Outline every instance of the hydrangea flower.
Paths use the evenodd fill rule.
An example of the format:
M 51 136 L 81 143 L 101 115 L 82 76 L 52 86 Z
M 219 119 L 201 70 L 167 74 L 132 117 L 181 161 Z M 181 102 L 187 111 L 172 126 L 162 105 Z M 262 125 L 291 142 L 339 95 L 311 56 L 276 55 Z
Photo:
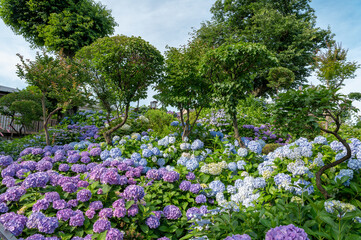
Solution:
M 146 223 L 149 228 L 154 229 L 158 228 L 160 226 L 160 222 L 158 218 L 155 216 L 152 215 L 146 219 Z
M 89 201 L 92 195 L 90 190 L 86 189 L 84 189 L 80 190 L 77 194 L 77 200 L 81 202 L 85 202 Z
M 265 240 L 309 240 L 307 233 L 302 229 L 297 227 L 292 224 L 288 224 L 290 225 L 281 226 L 270 229 L 266 234 Z
M 106 236 L 105 240 L 123 240 L 124 236 L 124 233 L 119 230 L 114 228 L 110 228 L 107 233 Z
M 173 205 L 166 205 L 168 206 L 164 207 L 163 212 L 164 216 L 169 220 L 175 220 L 181 217 L 182 215 L 182 214 L 180 210 L 177 206 Z
M 109 220 L 104 219 L 100 219 L 96 221 L 93 226 L 93 231 L 96 233 L 101 233 L 107 230 L 110 230 L 111 226 L 111 224 Z

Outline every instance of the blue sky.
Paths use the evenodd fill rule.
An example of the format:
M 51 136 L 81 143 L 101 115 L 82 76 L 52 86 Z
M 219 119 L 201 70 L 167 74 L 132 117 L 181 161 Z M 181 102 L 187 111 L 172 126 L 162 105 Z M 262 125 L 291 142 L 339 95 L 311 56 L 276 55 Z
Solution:
M 198 28 L 201 22 L 210 19 L 211 15 L 209 10 L 214 1 L 209 0 L 102 0 L 100 2 L 108 8 L 112 10 L 112 14 L 119 25 L 115 30 L 115 34 L 119 34 L 139 36 L 151 43 L 163 53 L 167 45 L 175 47 L 186 43 L 193 28 Z M 332 32 L 336 34 L 335 40 L 342 43 L 343 47 L 349 49 L 348 60 L 361 63 L 361 1 L 357 0 L 347 0 L 343 1 L 335 0 L 313 0 L 310 5 L 315 9 L 317 18 L 317 26 L 324 28 L 330 27 Z M 31 49 L 29 44 L 20 36 L 14 34 L 11 29 L 0 20 L 0 85 L 18 88 L 23 88 L 26 86 L 25 82 L 16 76 L 16 64 L 20 62 L 16 54 L 19 53 L 26 58 L 33 59 L 35 54 L 36 50 Z M 361 92 L 361 71 L 358 69 L 356 78 L 351 80 L 347 80 L 343 92 L 347 93 L 356 91 Z M 140 102 L 148 105 L 152 99 L 148 96 L 148 100 Z M 313 77 L 309 78 L 312 83 L 317 84 L 317 80 Z M 361 110 L 361 103 L 356 104 Z

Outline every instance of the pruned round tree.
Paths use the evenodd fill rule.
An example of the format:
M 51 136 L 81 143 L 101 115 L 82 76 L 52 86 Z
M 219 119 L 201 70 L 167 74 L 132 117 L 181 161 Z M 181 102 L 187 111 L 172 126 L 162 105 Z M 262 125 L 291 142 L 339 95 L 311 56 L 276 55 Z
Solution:
M 129 111 L 130 103 L 147 97 L 147 90 L 150 85 L 157 82 L 162 77 L 163 63 L 163 57 L 157 49 L 149 43 L 139 37 L 128 37 L 123 35 L 119 36 L 109 37 L 99 39 L 90 45 L 83 48 L 77 53 L 76 57 L 82 59 L 88 67 L 95 71 L 104 78 L 113 91 L 112 94 L 117 95 L 118 99 L 123 105 L 125 110 L 124 115 L 121 121 L 104 129 L 103 135 L 107 143 L 111 145 L 111 134 L 124 125 L 127 120 Z
M 277 65 L 277 60 L 270 51 L 268 51 L 264 45 L 253 43 L 239 42 L 235 44 L 225 44 L 215 49 L 209 51 L 202 59 L 202 69 L 203 75 L 209 77 L 210 81 L 212 85 L 213 101 L 222 106 L 231 117 L 233 125 L 235 137 L 241 146 L 244 146 L 240 138 L 237 119 L 237 107 L 240 101 L 246 98 L 253 90 L 255 76 L 260 73 L 267 73 L 269 69 Z

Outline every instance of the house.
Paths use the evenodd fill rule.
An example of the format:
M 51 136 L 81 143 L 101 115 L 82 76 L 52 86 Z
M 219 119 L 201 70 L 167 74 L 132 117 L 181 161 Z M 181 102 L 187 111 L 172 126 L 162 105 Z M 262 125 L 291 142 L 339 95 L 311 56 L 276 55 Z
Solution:
M 18 91 L 18 89 L 13 88 L 0 85 L 0 98 L 3 96 L 13 92 Z

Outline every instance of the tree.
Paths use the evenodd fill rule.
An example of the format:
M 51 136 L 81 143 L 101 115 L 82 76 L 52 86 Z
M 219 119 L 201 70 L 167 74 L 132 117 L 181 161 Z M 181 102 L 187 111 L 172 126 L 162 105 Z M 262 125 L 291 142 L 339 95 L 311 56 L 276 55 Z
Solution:
M 18 91 L 6 95 L 0 98 L 0 113 L 11 118 L 10 127 L 17 133 L 21 134 L 23 128 L 25 132 L 25 127 L 31 127 L 34 121 L 40 120 L 41 115 L 41 111 L 40 96 L 26 89 Z M 21 125 L 19 131 L 16 130 L 13 125 L 14 121 L 17 124 Z
M 86 74 L 79 64 L 73 60 L 66 58 L 60 53 L 54 57 L 49 55 L 44 51 L 42 55 L 37 53 L 34 61 L 26 60 L 19 54 L 18 55 L 22 63 L 17 65 L 17 73 L 20 78 L 25 79 L 27 83 L 38 88 L 41 92 L 41 99 L 43 118 L 43 124 L 46 137 L 46 144 L 50 146 L 50 142 L 48 130 L 48 122 L 54 114 L 61 110 L 65 110 L 71 107 L 80 105 L 85 101 L 86 97 L 83 90 L 83 85 Z M 46 103 L 47 96 L 57 100 L 57 107 L 48 114 Z
M 166 51 L 165 72 L 165 76 L 156 87 L 156 88 L 160 93 L 154 97 L 160 100 L 163 104 L 178 108 L 183 129 L 182 139 L 189 136 L 203 108 L 208 107 L 211 101 L 209 80 L 200 74 L 199 67 L 199 63 L 203 54 L 208 50 L 207 46 L 198 40 L 190 42 L 187 46 L 185 46 L 178 48 L 171 47 Z M 191 123 L 190 119 L 190 110 L 195 109 L 195 117 Z M 184 112 L 186 109 L 186 118 Z
M 111 134 L 124 125 L 127 120 L 129 111 L 130 103 L 147 97 L 147 88 L 152 84 L 158 81 L 161 77 L 163 65 L 163 58 L 161 54 L 157 49 L 147 42 L 139 37 L 128 37 L 123 35 L 121 36 L 108 37 L 99 39 L 90 45 L 81 49 L 76 56 L 82 59 L 96 71 L 98 75 L 104 77 L 108 85 L 110 85 L 113 92 L 112 94 L 117 96 L 118 100 L 125 106 L 124 116 L 121 122 L 117 122 L 104 130 L 103 135 L 107 143 L 111 145 Z
M 72 56 L 82 47 L 90 44 L 98 38 L 107 36 L 113 33 L 116 24 L 109 10 L 106 10 L 104 6 L 91 0 L 69 0 L 59 1 L 53 0 L 49 1 L 41 0 L 0 0 L 0 16 L 6 25 L 10 26 L 15 33 L 21 35 L 35 47 L 40 47 L 45 46 L 48 50 L 57 51 L 63 49 L 63 53 L 67 56 Z
M 263 45 L 254 43 L 239 42 L 235 44 L 225 44 L 213 50 L 211 50 L 203 57 L 201 65 L 203 75 L 209 77 L 212 85 L 213 100 L 218 104 L 222 106 L 231 117 L 233 125 L 235 137 L 238 141 L 240 146 L 244 147 L 244 145 L 240 138 L 237 119 L 237 106 L 241 100 L 245 99 L 253 91 L 254 77 L 261 72 L 265 73 L 272 67 L 277 65 L 277 59 Z
M 351 157 L 351 150 L 349 144 L 342 138 L 338 132 L 343 122 L 342 116 L 345 111 L 358 111 L 358 109 L 352 106 L 352 101 L 346 96 L 338 93 L 338 89 L 328 88 L 325 86 L 318 86 L 314 87 L 307 87 L 302 90 L 290 90 L 285 93 L 279 94 L 275 101 L 275 104 L 272 113 L 273 118 L 277 127 L 285 132 L 290 132 L 295 133 L 296 136 L 300 136 L 306 133 L 312 133 L 319 130 L 332 135 L 336 137 L 337 140 L 343 144 L 347 152 L 345 156 L 338 160 L 327 164 L 320 168 L 316 174 L 316 183 L 317 187 L 326 199 L 330 197 L 329 193 L 325 189 L 322 184 L 321 176 L 325 171 L 342 163 Z M 330 117 L 334 122 L 334 127 L 331 129 L 327 129 L 320 125 L 320 122 L 324 121 L 326 117 Z
M 316 75 L 320 82 L 330 89 L 337 89 L 343 87 L 345 79 L 352 79 L 356 77 L 355 72 L 360 66 L 357 62 L 351 62 L 347 61 L 347 54 L 348 50 L 342 48 L 342 44 L 336 44 L 328 43 L 326 51 L 319 51 L 315 57 L 314 69 L 316 71 Z M 326 124 L 325 128 L 328 129 L 328 125 L 331 117 L 326 117 Z
M 282 1 L 276 0 L 217 0 L 211 10 L 213 15 L 212 20 L 202 24 L 202 27 L 195 32 L 195 37 L 199 38 L 216 47 L 221 45 L 226 42 L 238 42 L 240 41 L 258 43 L 265 45 L 267 49 L 275 55 L 279 61 L 280 66 L 288 69 L 294 73 L 295 77 L 293 83 L 285 85 L 288 87 L 296 87 L 307 81 L 307 77 L 311 74 L 311 67 L 315 50 L 326 46 L 326 40 L 330 41 L 332 36 L 329 30 L 324 30 L 315 27 L 316 16 L 314 15 L 314 11 L 309 5 L 309 0 Z M 276 93 L 275 89 L 271 88 L 267 75 L 258 74 L 254 79 L 254 88 L 252 93 L 256 96 L 272 95 Z

